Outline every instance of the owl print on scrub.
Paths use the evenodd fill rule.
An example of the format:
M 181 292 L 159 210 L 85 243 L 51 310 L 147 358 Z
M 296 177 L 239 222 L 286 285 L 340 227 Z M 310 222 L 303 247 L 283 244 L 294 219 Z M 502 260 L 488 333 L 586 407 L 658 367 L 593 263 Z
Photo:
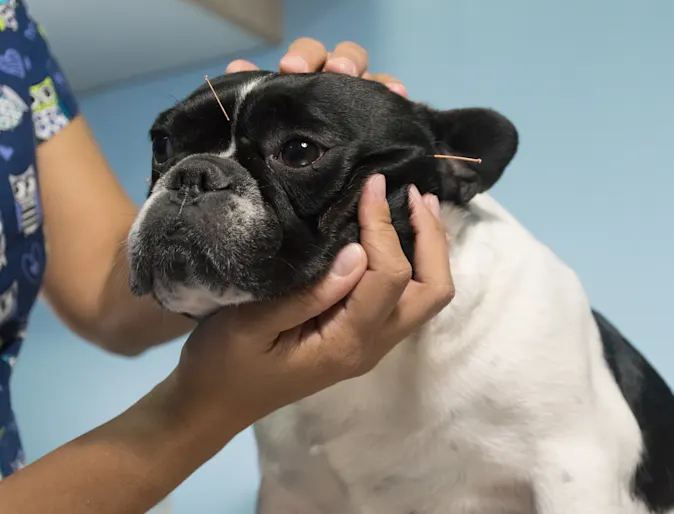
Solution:
M 4 292 L 0 293 L 0 325 L 13 318 L 16 312 L 18 295 L 18 284 L 15 280 Z
M 35 168 L 32 164 L 27 170 L 17 175 L 11 174 L 8 176 L 14 198 L 19 231 L 25 236 L 31 235 L 37 231 L 40 226 L 42 215 L 40 205 Z
M 6 30 L 10 30 L 16 32 L 18 29 L 18 21 L 16 17 L 16 8 L 17 4 L 16 0 L 0 0 L 0 33 Z
M 23 118 L 24 114 L 28 111 L 29 107 L 17 93 L 11 87 L 4 85 L 0 85 L 0 132 L 5 131 L 9 131 L 19 126 Z
M 32 99 L 31 109 L 36 137 L 41 140 L 47 140 L 69 124 L 70 120 L 63 111 L 60 104 L 54 83 L 50 75 L 41 82 L 30 87 L 30 92 Z

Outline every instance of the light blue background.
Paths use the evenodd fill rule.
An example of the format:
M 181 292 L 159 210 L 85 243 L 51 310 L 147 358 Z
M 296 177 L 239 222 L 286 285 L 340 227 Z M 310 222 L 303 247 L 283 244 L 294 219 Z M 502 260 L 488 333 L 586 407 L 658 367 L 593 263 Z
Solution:
M 287 41 L 305 35 L 319 38 L 329 46 L 350 38 L 369 49 L 374 70 L 390 72 L 404 79 L 412 98 L 440 107 L 493 106 L 509 116 L 519 127 L 521 151 L 493 193 L 501 202 L 580 274 L 594 303 L 622 329 L 670 380 L 674 381 L 673 341 L 674 239 L 672 232 L 674 175 L 672 163 L 674 105 L 673 93 L 674 1 L 566 0 L 562 2 L 475 0 L 349 0 L 328 2 L 287 0 Z M 35 309 L 30 336 L 15 374 L 15 400 L 30 459 L 37 457 L 122 411 L 166 375 L 177 359 L 179 346 L 175 343 L 134 360 L 110 357 L 68 333 L 42 304 Z M 215 75 L 224 70 L 224 61 L 210 68 L 147 83 L 128 86 L 82 99 L 82 106 L 117 174 L 138 203 L 143 199 L 151 158 L 146 133 L 156 113 L 201 84 L 205 73 Z M 257 474 L 251 433 L 245 433 L 191 478 L 173 496 L 179 514 L 252 513 Z M 253 57 L 262 67 L 276 67 L 282 48 Z

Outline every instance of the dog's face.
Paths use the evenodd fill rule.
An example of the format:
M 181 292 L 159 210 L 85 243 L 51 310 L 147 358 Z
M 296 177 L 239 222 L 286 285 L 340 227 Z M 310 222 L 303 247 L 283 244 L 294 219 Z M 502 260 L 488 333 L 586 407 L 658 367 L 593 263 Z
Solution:
M 413 256 L 413 232 L 409 224 L 408 186 L 415 183 L 421 193 L 432 192 L 442 201 L 463 205 L 475 195 L 494 185 L 515 153 L 518 139 L 514 126 L 500 114 L 483 108 L 437 111 L 402 98 L 376 82 L 328 73 L 285 75 L 267 72 L 244 72 L 223 76 L 211 82 L 231 120 L 226 119 L 209 87 L 204 85 L 174 107 L 160 114 L 150 132 L 153 143 L 153 168 L 149 196 L 129 234 L 130 286 L 136 295 L 152 294 L 168 310 L 200 318 L 223 305 L 279 297 L 314 284 L 328 271 L 337 252 L 348 243 L 358 241 L 357 206 L 364 180 L 376 172 L 387 177 L 387 194 L 394 224 L 409 260 Z M 436 159 L 433 154 L 450 154 L 482 158 L 482 164 Z

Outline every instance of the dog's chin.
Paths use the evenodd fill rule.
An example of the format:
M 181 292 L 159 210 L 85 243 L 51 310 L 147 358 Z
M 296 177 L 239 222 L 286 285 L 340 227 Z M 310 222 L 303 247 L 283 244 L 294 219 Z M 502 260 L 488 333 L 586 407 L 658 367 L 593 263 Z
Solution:
M 257 295 L 245 290 L 244 286 L 238 283 L 239 273 L 224 270 L 227 266 L 236 267 L 236 263 L 221 254 L 222 263 L 212 262 L 206 254 L 183 244 L 179 245 L 153 246 L 152 256 L 142 260 L 146 262 L 142 265 L 139 259 L 131 259 L 131 270 L 139 270 L 130 274 L 130 284 L 132 292 L 138 296 L 151 295 L 160 306 L 168 311 L 186 315 L 195 318 L 202 318 L 225 306 L 245 303 L 257 300 Z
M 152 247 L 152 256 L 145 261 L 148 265 L 142 265 L 138 259 L 132 259 L 131 270 L 141 270 L 130 274 L 130 285 L 133 293 L 138 296 L 149 295 L 165 310 L 199 319 L 207 316 L 222 307 L 256 301 L 259 296 L 247 290 L 245 286 L 238 282 L 242 275 L 232 270 L 226 271 L 226 267 L 239 267 L 225 254 L 220 255 L 222 262 L 212 262 L 206 254 L 195 248 L 184 245 L 169 244 Z
M 256 301 L 255 296 L 251 293 L 242 290 L 235 286 L 216 287 L 199 284 L 188 285 L 181 283 L 172 283 L 158 282 L 153 291 L 154 298 L 162 307 L 169 311 L 182 314 L 195 319 L 201 319 L 224 307 Z

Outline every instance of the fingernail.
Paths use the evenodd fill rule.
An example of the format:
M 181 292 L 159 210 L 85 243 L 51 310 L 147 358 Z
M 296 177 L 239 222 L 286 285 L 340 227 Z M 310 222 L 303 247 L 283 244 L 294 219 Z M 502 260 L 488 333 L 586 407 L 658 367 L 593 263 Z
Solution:
M 407 97 L 407 91 L 406 87 L 402 84 L 393 82 L 394 83 L 387 83 L 386 86 L 392 91 L 404 97 Z
M 332 271 L 335 275 L 344 277 L 350 275 L 358 266 L 362 258 L 362 250 L 359 244 L 350 244 L 342 249 L 337 256 L 333 265 Z
M 409 193 L 410 197 L 413 202 L 417 202 L 422 201 L 422 198 L 420 193 L 417 187 L 413 184 L 409 186 Z
M 440 220 L 440 206 L 438 198 L 436 195 L 429 194 L 424 197 L 424 202 L 430 211 L 436 219 Z
M 374 174 L 370 179 L 370 187 L 373 195 L 376 200 L 381 201 L 386 200 L 386 184 L 385 177 L 381 174 Z
M 290 54 L 283 57 L 280 62 L 281 67 L 284 71 L 288 72 L 299 73 L 304 73 L 308 71 L 308 65 L 307 61 L 303 58 L 297 55 L 292 55 Z
M 331 59 L 326 63 L 328 68 L 332 71 L 348 75 L 355 76 L 357 75 L 357 71 L 356 66 L 353 62 L 346 58 L 342 57 L 336 57 L 338 58 Z

